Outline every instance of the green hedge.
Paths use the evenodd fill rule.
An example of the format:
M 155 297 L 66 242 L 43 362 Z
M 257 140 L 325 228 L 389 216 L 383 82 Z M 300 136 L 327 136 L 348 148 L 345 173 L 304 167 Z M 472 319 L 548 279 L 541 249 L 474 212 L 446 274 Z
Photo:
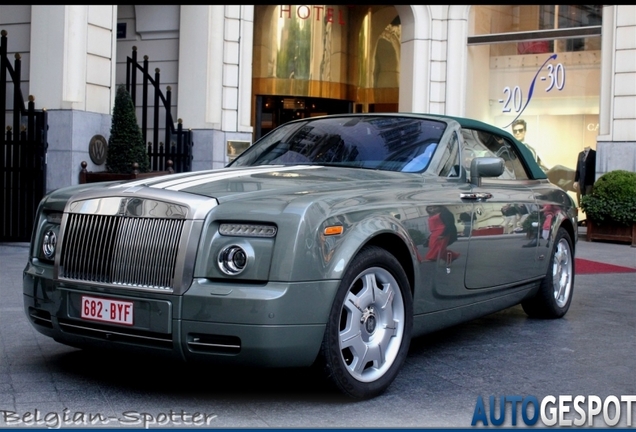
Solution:
M 593 190 L 591 194 L 585 195 L 581 198 L 580 206 L 588 218 L 595 222 L 610 222 L 628 225 L 636 223 L 636 173 L 623 170 L 615 170 L 607 173 L 600 177 L 594 184 Z

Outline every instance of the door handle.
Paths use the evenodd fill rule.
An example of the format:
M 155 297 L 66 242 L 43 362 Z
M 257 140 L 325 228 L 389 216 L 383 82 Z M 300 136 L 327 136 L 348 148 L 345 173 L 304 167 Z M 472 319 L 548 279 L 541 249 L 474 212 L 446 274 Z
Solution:
M 492 198 L 492 194 L 488 193 L 461 193 L 460 196 L 461 199 L 474 200 L 479 201 L 486 200 Z

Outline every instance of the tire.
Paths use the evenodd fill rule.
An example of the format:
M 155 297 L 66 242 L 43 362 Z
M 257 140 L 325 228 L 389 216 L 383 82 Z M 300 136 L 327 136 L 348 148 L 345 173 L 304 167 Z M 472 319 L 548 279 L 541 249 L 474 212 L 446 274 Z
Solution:
M 572 240 L 567 231 L 563 228 L 559 228 L 553 246 L 548 271 L 540 286 L 539 290 L 535 296 L 522 302 L 522 306 L 527 315 L 532 317 L 553 319 L 563 317 L 567 312 L 570 306 L 572 300 L 574 281 L 574 257 L 572 251 Z
M 396 258 L 382 248 L 371 246 L 362 249 L 346 271 L 336 295 L 328 320 L 319 357 L 324 373 L 334 386 L 346 395 L 356 399 L 369 399 L 383 393 L 395 379 L 407 356 L 411 337 L 413 318 L 413 302 L 409 284 L 404 271 Z

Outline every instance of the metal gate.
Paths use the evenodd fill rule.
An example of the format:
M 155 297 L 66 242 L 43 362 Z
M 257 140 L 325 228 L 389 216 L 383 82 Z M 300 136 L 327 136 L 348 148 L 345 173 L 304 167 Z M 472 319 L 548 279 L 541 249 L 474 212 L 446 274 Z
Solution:
M 21 77 L 21 60 L 19 54 L 15 54 L 13 67 L 7 57 L 7 32 L 2 29 L 0 39 L 0 204 L 0 242 L 26 242 L 30 240 L 37 208 L 46 191 L 46 153 L 48 145 L 47 140 L 47 112 L 42 110 L 35 111 L 34 99 L 31 95 L 26 108 L 20 87 Z M 12 100 L 12 106 L 7 107 L 7 100 Z
M 174 172 L 190 172 L 192 165 L 192 131 L 183 129 L 182 120 L 178 119 L 176 129 L 171 112 L 171 100 L 172 94 L 170 86 L 167 87 L 165 96 L 160 87 L 160 69 L 155 69 L 154 79 L 149 72 L 149 63 L 148 56 L 144 56 L 143 64 L 137 61 L 137 47 L 133 46 L 131 56 L 127 58 L 126 88 L 130 94 L 135 107 L 141 107 L 141 128 L 144 141 L 147 145 L 151 171 L 161 171 L 166 170 L 168 160 L 172 160 Z M 164 122 L 160 121 L 161 108 L 163 106 Z M 152 90 L 152 106 L 149 102 L 149 90 Z M 137 92 L 140 88 L 141 92 L 141 101 L 137 97 Z M 138 84 L 138 72 L 141 72 L 141 82 Z M 163 141 L 159 138 L 163 134 Z

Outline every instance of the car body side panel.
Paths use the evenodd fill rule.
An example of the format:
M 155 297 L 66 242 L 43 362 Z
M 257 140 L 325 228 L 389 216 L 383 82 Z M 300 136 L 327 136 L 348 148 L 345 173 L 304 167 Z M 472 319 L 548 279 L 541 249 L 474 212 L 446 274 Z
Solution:
M 470 247 L 466 275 L 466 287 L 471 290 L 518 283 L 542 276 L 541 267 L 536 263 L 536 242 L 532 242 L 535 231 L 522 229 L 524 220 L 517 216 L 515 209 L 523 209 L 527 215 L 536 208 L 535 200 L 530 188 L 524 184 L 515 185 L 510 182 L 499 183 L 494 181 L 472 189 L 474 193 L 487 194 L 492 197 L 475 202 L 477 215 L 470 238 Z
M 413 336 L 419 336 L 487 315 L 517 304 L 538 288 L 539 282 L 535 281 L 521 286 L 517 286 L 512 289 L 491 291 L 487 294 L 480 292 L 474 295 L 482 300 L 474 300 L 466 303 L 462 306 L 447 310 L 439 310 L 434 312 L 416 315 L 414 316 L 413 327 Z

